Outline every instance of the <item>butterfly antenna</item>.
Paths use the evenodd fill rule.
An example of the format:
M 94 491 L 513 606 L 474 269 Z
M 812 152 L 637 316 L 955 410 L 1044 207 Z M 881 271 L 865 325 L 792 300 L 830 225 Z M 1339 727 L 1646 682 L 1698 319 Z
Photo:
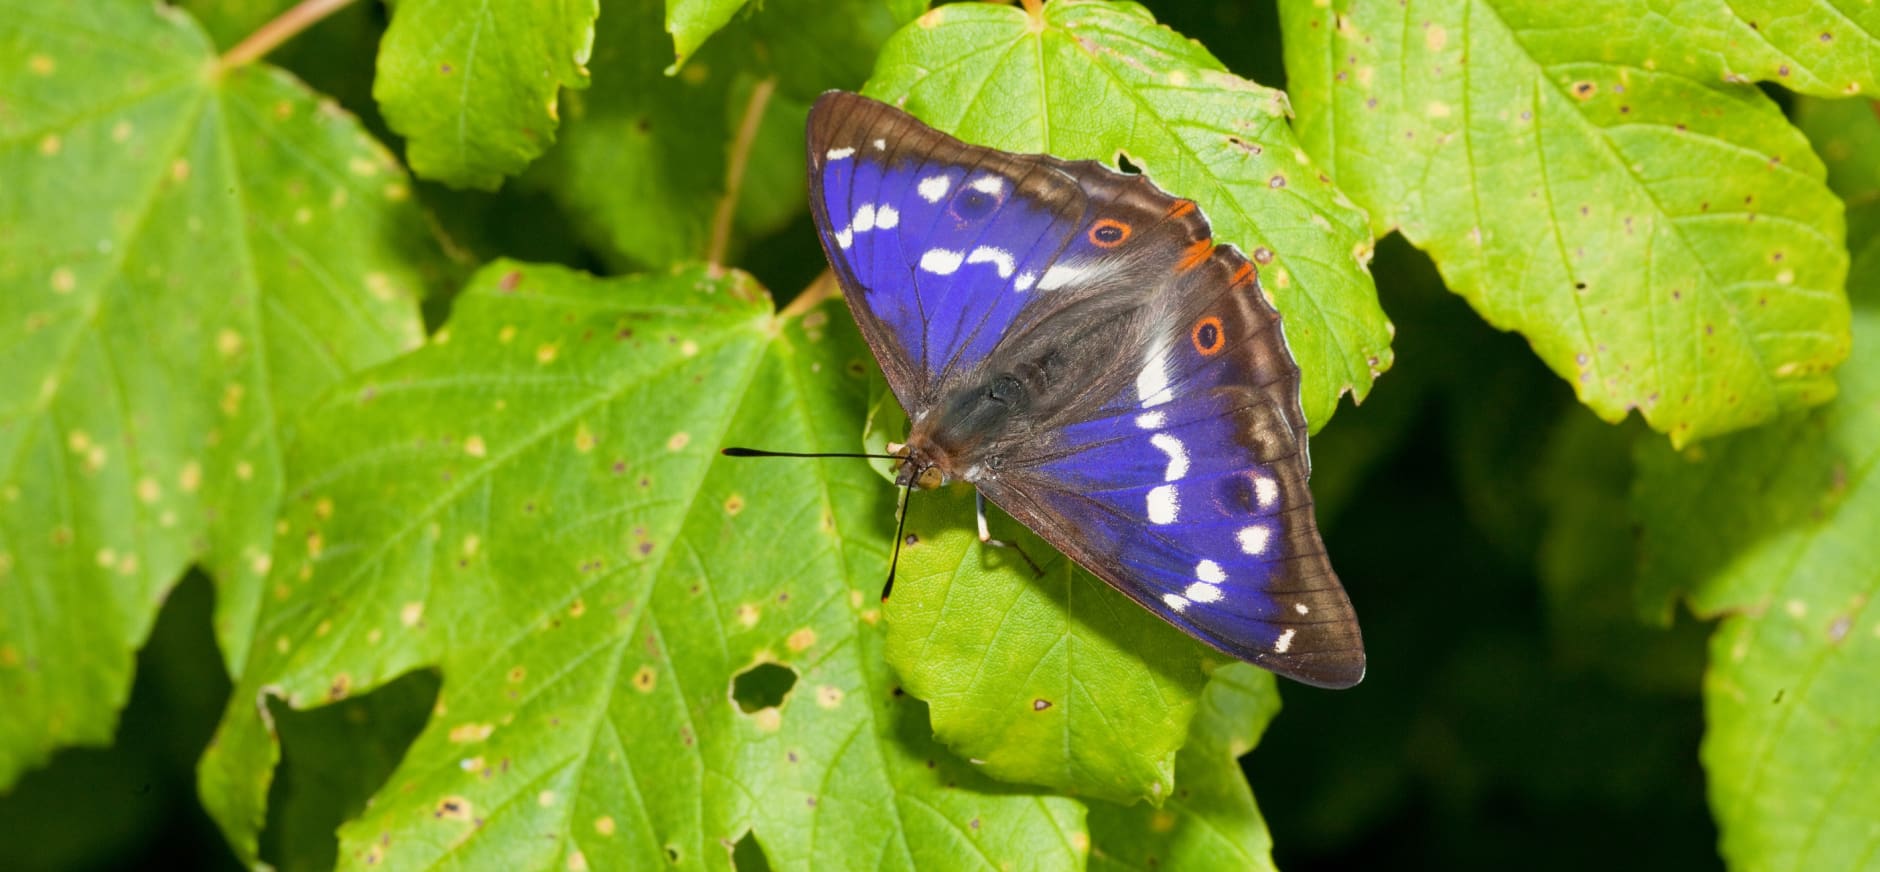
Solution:
M 754 457 L 824 458 L 901 459 L 897 456 L 889 454 L 865 453 L 809 452 L 810 453 L 775 451 L 743 447 L 725 447 L 720 452 L 723 456 L 743 458 Z
M 904 540 L 903 536 L 906 522 L 908 501 L 912 491 L 912 486 L 905 488 L 900 504 L 899 515 L 895 535 L 893 555 L 890 568 L 881 593 L 881 599 L 884 603 L 889 599 L 893 586 L 898 566 L 898 559 Z

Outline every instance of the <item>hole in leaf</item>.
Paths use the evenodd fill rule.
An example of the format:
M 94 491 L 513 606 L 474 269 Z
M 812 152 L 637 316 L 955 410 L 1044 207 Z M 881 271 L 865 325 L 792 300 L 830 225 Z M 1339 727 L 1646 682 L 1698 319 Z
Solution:
M 741 711 L 748 714 L 762 709 L 780 706 L 799 678 L 796 671 L 784 665 L 773 663 L 761 663 L 734 676 L 731 692 L 732 697 Z
M 682 856 L 677 846 L 669 844 L 665 847 L 665 851 L 670 863 L 677 865 L 681 861 Z
M 1124 173 L 1134 175 L 1139 175 L 1143 171 L 1135 164 L 1123 153 L 1119 151 L 1116 156 L 1116 163 L 1119 170 Z
M 770 872 L 771 867 L 761 846 L 756 841 L 752 832 L 748 831 L 736 842 L 732 854 L 733 868 L 739 872 Z

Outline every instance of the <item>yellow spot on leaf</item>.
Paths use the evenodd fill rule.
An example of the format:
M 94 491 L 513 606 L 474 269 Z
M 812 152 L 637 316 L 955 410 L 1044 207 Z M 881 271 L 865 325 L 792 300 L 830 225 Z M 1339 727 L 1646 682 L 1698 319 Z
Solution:
M 594 828 L 597 833 L 603 836 L 610 836 L 614 835 L 616 827 L 615 820 L 610 816 L 604 816 L 594 820 Z
M 466 744 L 486 740 L 493 732 L 493 725 L 486 723 L 472 723 L 461 724 L 450 731 L 448 737 L 451 742 L 459 744 Z
M 944 18 L 944 7 L 939 7 L 933 9 L 920 17 L 917 21 L 918 25 L 924 29 L 932 29 L 939 26 L 942 22 Z
M 632 680 L 634 686 L 639 692 L 649 693 L 655 688 L 657 679 L 656 673 L 650 665 L 643 665 L 636 672 Z
M 1152 814 L 1150 824 L 1152 831 L 1159 833 L 1167 833 L 1174 829 L 1176 822 L 1174 814 L 1166 810 L 1158 810 Z
M 584 423 L 579 423 L 575 434 L 574 443 L 576 450 L 581 453 L 589 453 L 595 446 L 595 437 Z
M 732 493 L 726 499 L 724 505 L 725 512 L 729 515 L 734 516 L 740 513 L 746 505 L 743 498 L 740 494 Z
M 510 669 L 507 675 L 507 680 L 511 683 L 520 683 L 526 678 L 526 668 L 520 664 Z
M 309 558 L 317 558 L 323 550 L 323 536 L 317 531 L 308 532 L 306 539 L 306 546 Z
M 1440 101 L 1432 101 L 1426 105 L 1426 114 L 1432 118 L 1447 118 L 1450 114 L 1450 108 L 1447 104 Z
M 53 59 L 43 54 L 39 54 L 31 57 L 28 65 L 30 70 L 36 75 L 47 76 L 55 71 L 56 65 Z
M 403 626 L 414 627 L 420 622 L 424 611 L 424 603 L 416 601 L 405 604 L 400 611 L 400 619 Z
M 41 154 L 47 156 L 54 156 L 60 153 L 62 149 L 62 138 L 55 134 L 51 134 L 46 136 L 40 140 L 38 148 Z
M 517 332 L 517 328 L 513 325 L 506 325 L 499 330 L 497 338 L 502 343 L 507 343 L 513 340 Z
M 536 358 L 539 364 L 547 364 L 553 362 L 556 358 L 558 354 L 558 349 L 556 345 L 552 343 L 548 343 L 539 347 L 536 352 Z
M 154 478 L 145 477 L 137 483 L 137 494 L 140 500 L 146 503 L 153 503 L 160 499 L 162 491 L 158 482 Z
M 545 790 L 538 793 L 537 800 L 538 805 L 542 807 L 552 807 L 557 802 L 558 798 L 556 792 L 551 790 Z
M 110 548 L 104 548 L 97 553 L 96 560 L 97 564 L 102 568 L 108 569 L 114 567 L 117 561 L 117 556 L 114 550 Z
M 190 177 L 191 169 L 189 162 L 185 159 L 179 158 L 172 161 L 169 172 L 171 179 L 177 182 L 185 181 Z
M 486 456 L 487 452 L 487 447 L 482 437 L 474 435 L 469 437 L 465 440 L 464 447 L 465 452 L 471 456 L 480 458 Z
M 239 413 L 245 393 L 245 386 L 238 382 L 227 384 L 219 406 L 226 415 L 233 416 Z
M 362 157 L 354 157 L 348 161 L 348 168 L 353 174 L 363 177 L 369 177 L 375 175 L 379 170 L 378 163 Z
M 687 339 L 681 345 L 681 352 L 683 356 L 688 357 L 696 356 L 699 351 L 699 346 L 695 341 Z
M 1446 29 L 1440 25 L 1432 24 L 1425 27 L 1425 42 L 1427 49 L 1433 52 L 1442 50 L 1446 42 Z
M 51 285 L 55 292 L 61 294 L 69 293 L 76 288 L 76 278 L 71 270 L 62 267 L 54 270 L 51 276 Z
M 756 626 L 762 613 L 754 604 L 747 604 L 738 605 L 734 611 L 735 619 L 746 628 L 752 628 Z
M 333 513 L 334 505 L 330 498 L 320 498 L 315 505 L 315 513 L 317 517 L 323 520 L 330 519 Z
M 240 351 L 243 345 L 243 339 L 241 335 L 232 329 L 224 329 L 218 333 L 216 344 L 217 350 L 225 356 L 233 355 Z
M 666 447 L 671 451 L 679 451 L 686 447 L 689 443 L 690 437 L 688 433 L 681 431 L 669 438 Z
M 585 614 L 586 609 L 584 600 L 577 598 L 570 606 L 568 612 L 571 617 L 578 618 Z
M 585 872 L 588 868 L 584 853 L 578 849 L 570 852 L 566 865 L 569 872 Z
M 393 202 L 401 202 L 409 198 L 409 187 L 401 182 L 393 182 L 384 186 L 383 193 L 386 200 Z
M 271 556 L 267 554 L 255 554 L 250 561 L 250 568 L 255 574 L 264 576 L 267 575 L 271 568 Z
M 823 685 L 818 688 L 816 696 L 818 704 L 825 709 L 834 709 L 839 707 L 842 703 L 844 696 L 843 690 L 830 685 Z
M 817 635 L 813 628 L 804 627 L 790 634 L 786 641 L 786 645 L 792 652 L 801 652 L 813 646 L 817 640 Z
M 278 653 L 287 653 L 291 648 L 291 642 L 288 636 L 282 635 L 275 640 L 275 648 Z
M 467 557 L 475 556 L 478 552 L 480 547 L 480 537 L 475 533 L 465 535 L 461 543 L 462 554 Z
M 781 727 L 781 712 L 779 708 L 773 706 L 758 710 L 752 716 L 758 728 L 764 732 L 776 732 Z
M 246 461 L 241 461 L 236 464 L 235 471 L 238 479 L 245 481 L 253 479 L 253 468 L 252 464 Z

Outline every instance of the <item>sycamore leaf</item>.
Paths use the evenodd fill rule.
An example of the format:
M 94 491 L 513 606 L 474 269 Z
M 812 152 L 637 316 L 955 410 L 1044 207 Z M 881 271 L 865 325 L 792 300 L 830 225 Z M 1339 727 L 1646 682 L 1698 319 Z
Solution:
M 457 187 L 493 189 L 542 154 L 554 140 L 560 89 L 585 87 L 589 77 L 585 66 L 593 40 L 599 0 L 400 0 L 381 44 L 373 93 L 389 126 L 407 140 L 407 159 L 415 174 Z
M 1159 808 L 1124 808 L 1108 803 L 1093 803 L 1088 821 L 1093 837 L 1090 868 L 1097 870 L 1206 869 L 1267 870 L 1274 868 L 1270 855 L 1271 840 L 1237 760 L 1250 751 L 1281 705 L 1273 676 L 1246 663 L 1232 663 L 1215 670 L 1202 696 L 1189 739 L 1177 756 L 1178 790 Z
M 1363 213 L 1346 200 L 1298 146 L 1288 125 L 1286 95 L 1233 76 L 1198 44 L 1160 26 L 1136 4 L 1054 2 L 1035 21 L 1023 8 L 965 3 L 935 8 L 885 46 L 866 94 L 895 104 L 969 142 L 1017 152 L 1045 152 L 1068 159 L 1094 159 L 1113 166 L 1122 155 L 1167 191 L 1194 199 L 1207 214 L 1217 239 L 1237 246 L 1259 265 L 1264 288 L 1285 317 L 1285 336 L 1304 373 L 1303 406 L 1314 430 L 1325 425 L 1345 391 L 1362 401 L 1377 374 L 1391 365 L 1390 330 L 1367 270 L 1373 246 Z
M 305 417 L 268 601 L 250 664 L 201 769 L 202 797 L 242 857 L 252 860 L 278 743 L 258 706 L 278 697 L 297 709 L 346 698 L 423 665 L 438 668 L 443 682 L 431 719 L 367 810 L 341 829 L 341 866 L 425 867 L 474 851 L 511 868 L 726 867 L 732 846 L 749 831 L 775 868 L 913 867 L 965 860 L 975 867 L 1078 865 L 1088 845 L 1078 802 L 995 784 L 932 742 L 922 704 L 899 691 L 883 660 L 876 590 L 886 566 L 893 493 L 861 462 L 736 460 L 717 455 L 727 443 L 850 451 L 863 412 L 866 352 L 849 319 L 832 305 L 779 317 L 748 278 L 691 268 L 663 276 L 600 281 L 557 268 L 495 263 L 478 275 L 431 346 L 358 377 Z
M 1880 668 L 1880 618 L 1873 601 L 1880 593 L 1880 517 L 1880 241 L 1871 241 L 1849 279 L 1854 299 L 1854 354 L 1840 373 L 1842 394 L 1831 405 L 1679 456 L 1660 446 L 1642 453 L 1635 499 L 1645 525 L 1646 579 L 1659 591 L 1683 590 L 1699 616 L 1723 617 L 1713 636 L 1704 688 L 1707 730 L 1701 751 L 1724 858 L 1737 868 L 1863 868 L 1873 862 L 1880 812 L 1880 707 L 1872 690 Z
M 747 0 L 665 0 L 665 29 L 672 37 L 674 60 L 673 69 L 687 61 L 709 37 L 727 24 L 745 4 Z
M 1449 285 L 1495 326 L 1525 334 L 1541 358 L 1601 417 L 1615 422 L 1634 409 L 1678 446 L 1832 398 L 1832 369 L 1848 352 L 1842 206 L 1823 185 L 1823 166 L 1773 101 L 1750 85 L 1725 83 L 1721 57 L 1733 48 L 1708 31 L 1652 30 L 1660 53 L 1639 55 L 1612 48 L 1607 37 L 1637 29 L 1638 5 L 1614 0 L 1571 3 L 1470 0 L 1436 10 L 1342 0 L 1334 4 L 1282 3 L 1287 61 L 1305 143 L 1355 199 L 1371 208 L 1374 230 L 1398 229 L 1434 258 Z
M 280 72 L 264 68 L 220 69 L 205 34 L 181 13 L 138 0 L 61 5 L 0 1 L 0 54 L 15 59 L 0 71 L 0 370 L 0 692 L 9 713 L 0 720 L 0 787 L 61 744 L 106 742 L 129 687 L 132 659 L 164 596 L 191 562 L 200 560 L 218 581 L 216 633 L 233 672 L 241 672 L 262 579 L 271 563 L 271 519 L 281 492 L 283 427 L 309 398 L 350 371 L 416 344 L 420 335 L 416 302 L 437 255 L 401 170 L 349 117 Z

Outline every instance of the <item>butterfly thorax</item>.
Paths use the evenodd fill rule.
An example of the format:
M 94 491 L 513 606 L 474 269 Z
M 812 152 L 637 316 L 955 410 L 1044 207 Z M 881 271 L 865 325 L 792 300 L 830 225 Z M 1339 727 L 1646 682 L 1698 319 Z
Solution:
M 1004 463 L 998 447 L 1008 437 L 1014 422 L 1023 416 L 1031 404 L 1030 391 L 1018 376 L 1001 372 L 956 390 L 913 423 L 896 483 L 928 490 L 959 480 L 977 483 Z

